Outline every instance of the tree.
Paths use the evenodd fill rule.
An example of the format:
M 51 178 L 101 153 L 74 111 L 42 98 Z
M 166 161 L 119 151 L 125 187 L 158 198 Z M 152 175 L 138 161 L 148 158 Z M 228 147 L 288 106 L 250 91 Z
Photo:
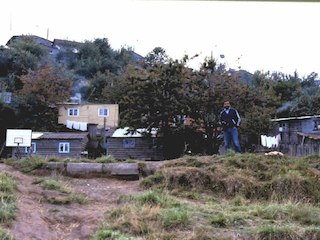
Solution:
M 21 81 L 23 84 L 23 88 L 18 92 L 21 96 L 18 108 L 19 110 L 18 115 L 19 125 L 22 127 L 30 128 L 34 130 L 53 130 L 57 129 L 57 124 L 58 114 L 56 104 L 69 98 L 70 96 L 72 81 L 69 77 L 65 75 L 62 69 L 56 69 L 51 65 L 46 65 L 35 71 L 29 71 L 27 75 L 21 76 Z
M 4 144 L 6 140 L 6 131 L 7 129 L 16 127 L 16 116 L 13 109 L 8 106 L 5 105 L 0 102 L 0 154 L 1 156 L 1 151 Z
M 157 63 L 168 63 L 168 62 L 170 59 L 168 55 L 166 53 L 165 49 L 164 49 L 160 47 L 155 47 L 152 51 L 147 54 L 145 58 L 145 62 L 146 66 L 151 66 Z
M 9 48 L 4 48 L 0 50 L 0 74 L 2 89 L 9 91 L 14 91 L 22 88 L 22 84 L 18 76 L 25 74 L 30 70 L 34 70 L 38 67 L 41 62 L 47 55 L 46 49 L 35 43 L 30 36 L 22 36 L 19 41 L 13 41 L 9 44 Z

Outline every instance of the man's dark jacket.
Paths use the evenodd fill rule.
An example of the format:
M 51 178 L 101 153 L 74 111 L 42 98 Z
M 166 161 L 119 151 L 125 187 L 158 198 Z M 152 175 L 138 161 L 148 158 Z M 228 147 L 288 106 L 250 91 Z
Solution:
M 237 127 L 240 125 L 240 116 L 238 112 L 233 108 L 229 108 L 229 112 L 227 114 L 227 110 L 225 108 L 220 114 L 220 120 L 222 125 L 224 129 L 230 128 Z

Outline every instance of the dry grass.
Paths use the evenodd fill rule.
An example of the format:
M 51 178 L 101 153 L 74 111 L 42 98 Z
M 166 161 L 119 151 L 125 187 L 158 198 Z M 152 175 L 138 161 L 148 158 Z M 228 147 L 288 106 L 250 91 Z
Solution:
M 320 231 L 319 227 L 320 223 L 320 194 L 319 190 L 320 180 L 318 173 L 320 169 L 320 158 L 313 157 L 301 158 L 275 158 L 252 154 L 218 156 L 194 157 L 188 156 L 168 162 L 152 175 L 141 180 L 141 184 L 147 191 L 139 196 L 125 196 L 119 202 L 119 207 L 107 213 L 104 228 L 118 232 L 134 239 L 226 239 L 246 239 L 250 240 L 267 239 L 319 239 Z

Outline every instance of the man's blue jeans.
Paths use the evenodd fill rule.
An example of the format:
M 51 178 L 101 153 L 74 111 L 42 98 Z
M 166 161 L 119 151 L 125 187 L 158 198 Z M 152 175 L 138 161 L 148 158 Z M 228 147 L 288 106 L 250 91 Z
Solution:
M 224 130 L 224 146 L 227 151 L 230 148 L 231 142 L 232 141 L 234 145 L 235 149 L 236 152 L 241 153 L 241 149 L 238 137 L 238 131 L 236 127 L 232 127 L 234 128 L 228 128 Z

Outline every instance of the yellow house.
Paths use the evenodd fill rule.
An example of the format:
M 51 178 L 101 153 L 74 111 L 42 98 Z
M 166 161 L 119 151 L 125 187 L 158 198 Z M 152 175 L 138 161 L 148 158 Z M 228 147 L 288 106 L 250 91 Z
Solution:
M 63 103 L 58 105 L 59 112 L 58 123 L 63 124 L 67 126 L 67 128 L 72 128 L 84 131 L 88 130 L 87 129 L 87 124 L 98 124 L 98 127 L 103 128 L 101 127 L 111 128 L 118 127 L 119 117 L 119 108 L 118 104 L 91 104 L 67 103 Z

